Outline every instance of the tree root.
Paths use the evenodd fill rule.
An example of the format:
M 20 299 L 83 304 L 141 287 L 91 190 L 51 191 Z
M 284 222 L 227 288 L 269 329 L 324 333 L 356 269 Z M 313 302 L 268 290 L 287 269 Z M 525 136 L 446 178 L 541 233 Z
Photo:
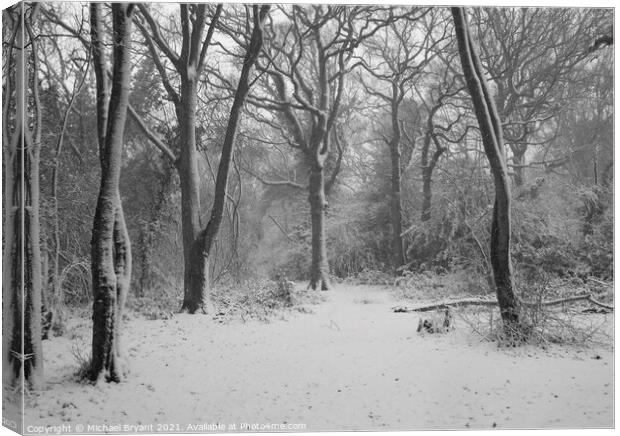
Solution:
M 403 306 L 392 307 L 393 312 L 398 313 L 424 312 L 466 306 L 497 306 L 498 302 L 495 300 L 471 299 L 458 300 L 417 307 L 411 308 Z M 606 304 L 596 300 L 591 294 L 581 294 L 573 296 L 554 300 L 535 302 L 520 301 L 520 305 L 530 307 L 549 307 L 581 301 L 587 301 L 595 305 L 614 312 L 614 306 Z

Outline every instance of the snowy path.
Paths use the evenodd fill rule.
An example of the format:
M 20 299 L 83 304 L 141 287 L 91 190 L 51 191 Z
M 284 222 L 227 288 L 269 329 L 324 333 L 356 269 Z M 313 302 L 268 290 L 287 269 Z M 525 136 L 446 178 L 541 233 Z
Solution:
M 76 365 L 70 351 L 76 339 L 56 338 L 45 343 L 49 389 L 32 398 L 34 409 L 28 412 L 27 423 L 55 425 L 61 420 L 75 424 L 171 424 L 186 432 L 189 424 L 221 423 L 276 424 L 306 424 L 306 431 L 356 429 L 420 429 L 513 428 L 609 427 L 613 425 L 613 353 L 608 350 L 579 350 L 567 347 L 548 352 L 529 347 L 501 351 L 493 343 L 481 343 L 466 333 L 464 325 L 447 335 L 416 335 L 418 315 L 393 313 L 388 309 L 396 303 L 390 293 L 375 287 L 348 287 L 341 285 L 328 293 L 328 301 L 313 307 L 315 314 L 292 314 L 267 324 L 258 322 L 218 324 L 206 316 L 176 315 L 172 320 L 132 320 L 126 326 L 124 338 L 132 372 L 123 384 L 94 387 L 70 381 Z M 88 323 L 83 324 L 84 343 L 88 342 Z

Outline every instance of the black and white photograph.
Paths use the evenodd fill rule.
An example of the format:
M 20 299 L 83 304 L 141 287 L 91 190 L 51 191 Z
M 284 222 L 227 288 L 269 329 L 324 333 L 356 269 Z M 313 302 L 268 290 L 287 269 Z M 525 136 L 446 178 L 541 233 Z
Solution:
M 2 4 L 2 425 L 18 434 L 295 433 L 361 431 L 614 429 L 615 425 L 614 230 L 614 8 L 611 2 L 578 5 L 326 3 L 230 3 L 37 1 Z

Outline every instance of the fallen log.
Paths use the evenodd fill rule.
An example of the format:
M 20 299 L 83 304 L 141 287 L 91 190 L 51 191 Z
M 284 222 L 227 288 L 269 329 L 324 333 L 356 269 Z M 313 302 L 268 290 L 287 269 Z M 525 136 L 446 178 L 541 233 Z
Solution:
M 484 306 L 489 307 L 498 305 L 497 300 L 471 299 L 458 300 L 411 308 L 403 306 L 397 306 L 392 308 L 393 312 L 398 313 L 425 312 L 429 311 L 446 309 L 467 306 Z M 591 294 L 581 294 L 579 295 L 552 300 L 537 302 L 533 302 L 521 301 L 520 304 L 529 307 L 549 307 L 582 301 L 587 301 L 595 305 L 611 311 L 615 310 L 613 306 L 601 302 L 593 298 Z
M 436 310 L 442 310 L 450 308 L 473 305 L 480 306 L 495 306 L 499 303 L 495 300 L 469 299 L 465 299 L 463 300 L 457 300 L 448 302 L 444 302 L 431 305 L 424 306 L 412 308 L 408 308 L 403 306 L 397 307 L 392 308 L 394 312 L 399 313 L 420 312 L 424 312 Z

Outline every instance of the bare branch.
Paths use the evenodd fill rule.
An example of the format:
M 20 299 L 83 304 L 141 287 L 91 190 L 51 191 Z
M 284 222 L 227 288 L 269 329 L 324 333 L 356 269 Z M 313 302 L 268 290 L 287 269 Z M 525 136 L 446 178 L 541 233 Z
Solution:
M 143 132 L 152 143 L 163 152 L 165 156 L 171 160 L 174 165 L 178 159 L 169 147 L 148 127 L 144 121 L 135 110 L 130 103 L 128 106 L 128 111 L 133 120 L 135 121 Z

